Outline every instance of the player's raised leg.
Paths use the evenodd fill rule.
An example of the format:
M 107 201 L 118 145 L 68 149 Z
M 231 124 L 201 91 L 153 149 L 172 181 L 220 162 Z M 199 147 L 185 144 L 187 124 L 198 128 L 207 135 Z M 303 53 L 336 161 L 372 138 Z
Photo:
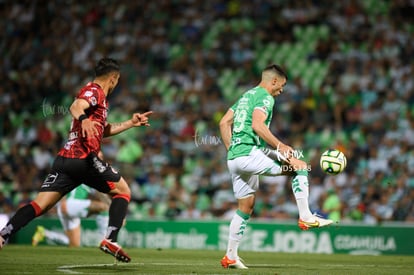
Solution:
M 309 194 L 309 184 L 308 177 L 307 164 L 303 161 L 295 158 L 291 158 L 289 164 L 292 168 L 294 170 L 292 182 L 292 190 L 295 197 L 299 213 L 298 226 L 303 230 L 307 230 L 311 228 L 315 228 L 327 226 L 333 223 L 333 221 L 329 219 L 324 219 L 312 214 L 309 208 L 309 204 L 308 200 Z

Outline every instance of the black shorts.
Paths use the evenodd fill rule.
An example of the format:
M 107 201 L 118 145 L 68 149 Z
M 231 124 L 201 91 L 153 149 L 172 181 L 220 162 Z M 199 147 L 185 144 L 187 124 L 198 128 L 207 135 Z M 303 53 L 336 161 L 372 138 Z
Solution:
M 107 163 L 99 158 L 94 154 L 84 159 L 65 158 L 61 156 L 57 156 L 53 164 L 50 172 L 41 186 L 40 192 L 55 191 L 59 192 L 64 195 L 83 183 L 103 193 L 107 193 L 114 188 L 114 183 L 119 181 L 122 176 Z

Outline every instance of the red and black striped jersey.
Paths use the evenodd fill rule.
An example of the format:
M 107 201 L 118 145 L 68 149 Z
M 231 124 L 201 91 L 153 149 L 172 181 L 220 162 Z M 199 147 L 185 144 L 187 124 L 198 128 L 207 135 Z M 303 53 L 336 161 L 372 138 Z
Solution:
M 89 104 L 89 108 L 85 109 L 85 113 L 89 119 L 100 123 L 96 126 L 99 134 L 95 136 L 87 137 L 82 137 L 81 123 L 78 119 L 72 118 L 71 126 L 68 139 L 63 148 L 59 151 L 58 155 L 69 158 L 78 158 L 82 159 L 87 157 L 92 152 L 97 154 L 100 150 L 102 139 L 103 139 L 104 129 L 107 124 L 107 110 L 108 104 L 103 90 L 98 84 L 90 82 L 80 90 L 76 98 L 86 100 Z

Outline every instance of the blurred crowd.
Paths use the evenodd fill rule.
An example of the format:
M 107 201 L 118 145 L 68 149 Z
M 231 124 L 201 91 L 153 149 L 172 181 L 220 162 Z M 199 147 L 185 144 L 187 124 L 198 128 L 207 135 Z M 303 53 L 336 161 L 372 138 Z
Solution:
M 102 148 L 105 158 L 120 170 L 131 186 L 133 194 L 129 216 L 135 218 L 201 219 L 229 219 L 236 206 L 226 165 L 226 152 L 219 135 L 218 121 L 239 94 L 258 83 L 263 64 L 281 63 L 290 76 L 283 94 L 277 98 L 271 130 L 284 142 L 292 145 L 311 166 L 310 179 L 310 197 L 311 209 L 336 220 L 376 224 L 386 221 L 414 222 L 414 34 L 413 2 L 408 0 L 326 1 L 298 0 L 205 1 L 199 0 L 120 1 L 32 0 L 15 1 L 1 0 L 0 5 L 0 26 L 3 31 L 0 48 L 0 213 L 11 213 L 31 199 L 44 179 L 57 152 L 65 141 L 71 118 L 68 109 L 79 88 L 92 79 L 94 62 L 101 57 L 108 56 L 118 59 L 122 65 L 120 84 L 110 97 L 109 122 L 127 119 L 133 112 L 154 111 L 150 127 L 131 130 L 105 141 Z M 288 177 L 269 178 L 262 177 L 254 218 L 282 220 L 297 218 L 297 210 Z M 319 167 L 319 155 L 328 148 L 336 148 L 345 152 L 349 166 L 339 176 L 326 176 Z M 328 34 L 317 39 L 298 38 L 296 31 L 310 27 L 327 27 Z M 278 59 L 278 44 L 298 45 L 288 49 L 289 56 L 306 47 L 305 56 L 296 62 L 289 58 Z M 324 74 L 316 75 L 310 64 L 316 63 L 327 66 Z M 262 54 L 269 44 L 277 45 L 265 58 Z M 305 79 L 317 78 L 319 85 L 310 85 Z M 305 68 L 298 72 L 299 63 Z

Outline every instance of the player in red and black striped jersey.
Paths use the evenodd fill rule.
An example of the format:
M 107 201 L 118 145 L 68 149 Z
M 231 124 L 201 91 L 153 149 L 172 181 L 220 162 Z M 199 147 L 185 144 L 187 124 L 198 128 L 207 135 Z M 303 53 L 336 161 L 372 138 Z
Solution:
M 144 126 L 149 126 L 148 119 L 152 112 L 141 113 L 134 113 L 129 120 L 119 123 L 107 123 L 107 97 L 117 85 L 120 75 L 119 63 L 110 58 L 102 58 L 95 67 L 95 79 L 83 87 L 70 107 L 70 111 L 73 118 L 67 142 L 59 152 L 47 177 L 41 186 L 39 193 L 33 201 L 19 209 L 0 232 L 0 249 L 7 242 L 9 238 L 24 226 L 35 218 L 43 214 L 53 207 L 61 198 L 82 183 L 94 188 L 101 192 L 106 193 L 112 196 L 112 200 L 109 211 L 109 221 L 107 235 L 100 245 L 100 249 L 114 256 L 119 261 L 129 262 L 130 258 L 117 243 L 118 234 L 125 218 L 130 197 L 130 188 L 122 176 L 107 163 L 98 157 L 103 137 L 115 135 L 133 127 Z
M 76 98 L 78 100 L 86 101 L 89 106 L 85 111 L 86 117 L 90 120 L 98 123 L 95 127 L 97 134 L 91 137 L 85 136 L 82 132 L 82 123 L 79 119 L 73 118 L 72 121 L 70 130 L 68 140 L 64 146 L 59 152 L 58 155 L 69 158 L 86 158 L 91 152 L 98 153 L 100 148 L 101 142 L 104 135 L 104 130 L 107 125 L 106 118 L 107 120 L 107 111 L 108 105 L 105 93 L 98 83 L 90 82 L 80 90 Z M 84 101 L 83 104 L 87 104 Z

